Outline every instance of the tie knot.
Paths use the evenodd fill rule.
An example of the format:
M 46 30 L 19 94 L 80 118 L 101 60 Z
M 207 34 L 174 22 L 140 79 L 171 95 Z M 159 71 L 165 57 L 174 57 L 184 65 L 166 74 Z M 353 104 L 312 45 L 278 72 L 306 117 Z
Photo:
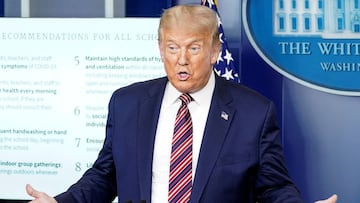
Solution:
M 179 97 L 182 102 L 186 104 L 186 105 L 190 103 L 193 99 L 190 95 L 191 94 L 185 93 L 183 94 Z

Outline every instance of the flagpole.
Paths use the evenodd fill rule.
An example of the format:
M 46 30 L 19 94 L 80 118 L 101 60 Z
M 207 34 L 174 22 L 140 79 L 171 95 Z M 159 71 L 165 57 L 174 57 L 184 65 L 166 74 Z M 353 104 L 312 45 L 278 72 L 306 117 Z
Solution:
M 30 17 L 30 0 L 21 0 L 21 17 Z
M 114 16 L 114 0 L 106 0 L 104 1 L 105 7 L 105 17 L 108 18 L 113 18 Z

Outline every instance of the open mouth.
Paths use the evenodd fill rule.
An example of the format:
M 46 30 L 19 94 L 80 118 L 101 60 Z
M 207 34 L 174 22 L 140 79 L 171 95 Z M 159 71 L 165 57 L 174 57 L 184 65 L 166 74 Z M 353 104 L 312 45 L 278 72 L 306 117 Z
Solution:
M 179 72 L 177 75 L 178 79 L 183 81 L 188 79 L 190 76 L 191 75 L 186 72 Z

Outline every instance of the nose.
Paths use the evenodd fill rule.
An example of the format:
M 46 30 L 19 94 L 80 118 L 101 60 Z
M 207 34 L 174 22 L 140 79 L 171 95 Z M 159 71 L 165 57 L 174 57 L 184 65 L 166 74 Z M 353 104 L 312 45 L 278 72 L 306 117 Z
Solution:
M 181 49 L 180 53 L 179 54 L 178 64 L 182 66 L 188 65 L 188 61 L 187 50 L 185 49 Z

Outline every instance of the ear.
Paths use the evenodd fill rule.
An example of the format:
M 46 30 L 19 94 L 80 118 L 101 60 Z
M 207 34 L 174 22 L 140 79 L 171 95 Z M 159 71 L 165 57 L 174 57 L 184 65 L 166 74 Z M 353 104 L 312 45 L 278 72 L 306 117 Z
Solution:
M 158 46 L 160 54 L 161 60 L 164 61 L 164 48 L 161 42 L 159 40 L 158 45 Z
M 220 42 L 218 45 L 214 45 L 212 48 L 211 59 L 211 64 L 215 64 L 216 63 L 218 58 L 221 51 L 221 46 L 222 46 Z

